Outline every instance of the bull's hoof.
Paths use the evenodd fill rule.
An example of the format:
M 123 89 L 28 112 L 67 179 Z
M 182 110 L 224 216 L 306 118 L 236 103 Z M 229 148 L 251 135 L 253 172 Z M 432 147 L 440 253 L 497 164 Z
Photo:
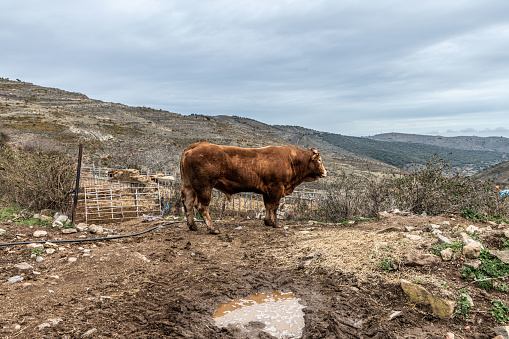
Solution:
M 188 225 L 190 230 L 193 231 L 197 231 L 198 229 L 197 225 L 195 224 L 191 224 L 193 225 Z
M 275 224 L 271 226 L 274 228 L 282 228 L 282 226 L 278 224 Z
M 211 234 L 220 234 L 220 231 L 217 229 L 210 229 L 209 232 Z
M 267 226 L 270 226 L 275 227 L 276 224 L 270 220 L 264 220 L 264 224 Z

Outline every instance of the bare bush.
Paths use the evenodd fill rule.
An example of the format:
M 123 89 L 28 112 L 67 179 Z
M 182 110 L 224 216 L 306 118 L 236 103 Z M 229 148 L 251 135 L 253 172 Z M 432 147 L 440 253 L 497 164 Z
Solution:
M 54 151 L 48 152 L 33 148 L 24 149 L 13 147 L 6 143 L 0 144 L 0 168 L 3 168 L 0 178 L 0 196 L 8 200 L 16 203 L 28 209 L 53 209 L 68 212 L 71 200 L 67 192 L 72 190 L 74 179 L 74 166 L 71 160 L 63 154 Z
M 452 172 L 450 167 L 446 161 L 435 156 L 429 159 L 426 166 L 408 174 L 387 176 L 378 180 L 374 177 L 361 179 L 343 174 L 334 186 L 328 188 L 328 196 L 317 211 L 313 211 L 303 218 L 319 218 L 324 221 L 335 222 L 340 222 L 360 217 L 367 218 L 376 217 L 380 211 L 398 209 L 407 211 L 417 214 L 437 215 L 451 213 L 458 213 L 468 218 L 474 219 L 493 218 L 509 218 L 509 197 L 501 198 L 492 181 L 482 181 L 469 177 L 464 177 Z

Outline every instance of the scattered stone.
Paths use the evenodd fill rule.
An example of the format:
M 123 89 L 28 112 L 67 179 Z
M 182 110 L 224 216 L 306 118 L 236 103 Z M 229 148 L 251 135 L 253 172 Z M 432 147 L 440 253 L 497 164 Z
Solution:
M 52 223 L 52 227 L 56 227 L 61 228 L 63 227 L 63 223 L 59 221 L 53 221 Z
M 425 232 L 434 232 L 432 231 L 437 230 L 441 228 L 441 226 L 436 224 L 431 224 L 427 225 L 424 229 Z
M 475 259 L 471 260 L 467 260 L 462 264 L 467 267 L 471 267 L 475 269 L 478 269 L 482 264 L 482 262 L 478 259 Z
M 21 328 L 22 327 L 18 324 L 11 324 L 13 325 L 8 325 L 3 327 L 0 331 L 2 333 L 16 332 L 20 330 Z
M 44 251 L 48 254 L 52 254 L 55 253 L 56 250 L 53 248 L 49 248 Z
M 69 218 L 65 215 L 62 215 L 58 216 L 56 219 L 55 217 L 55 221 L 58 221 L 62 223 L 66 223 L 67 222 Z
M 14 265 L 15 268 L 22 270 L 26 270 L 33 269 L 33 267 L 29 264 L 25 262 L 22 263 Z
M 411 301 L 418 304 L 424 304 L 430 306 L 434 314 L 436 314 L 439 318 L 444 319 L 451 317 L 454 311 L 455 303 L 454 301 L 443 299 L 433 295 L 429 292 L 423 287 L 406 280 L 401 279 L 401 286 L 404 292 Z
M 442 260 L 447 261 L 451 261 L 453 258 L 453 252 L 452 248 L 449 248 L 442 250 L 440 253 Z
M 97 225 L 93 224 L 89 226 L 89 232 L 95 234 L 99 234 L 103 233 L 103 227 L 99 225 Z
M 44 245 L 45 248 L 53 248 L 57 246 L 55 243 L 47 242 L 45 242 Z
M 48 235 L 47 231 L 41 230 L 37 231 L 36 230 L 33 234 L 33 236 L 37 238 L 42 237 L 44 237 Z
M 481 244 L 476 241 L 474 241 L 467 244 L 467 245 L 463 247 L 463 254 L 466 258 L 471 259 L 477 259 L 480 255 L 482 248 Z
M 461 232 L 460 235 L 463 245 L 466 245 L 474 241 L 475 241 L 470 235 L 464 232 Z
M 242 230 L 243 229 L 242 226 L 241 226 L 234 228 L 234 230 Z
M 23 277 L 19 276 L 15 276 L 8 279 L 8 281 L 9 283 L 13 283 L 22 281 L 23 279 Z
M 41 256 L 36 256 L 36 262 L 40 263 L 40 262 L 44 261 L 44 258 Z
M 467 232 L 472 233 L 477 233 L 481 231 L 477 226 L 471 225 L 466 228 L 466 230 Z
M 39 325 L 38 324 L 38 328 L 40 331 L 46 328 L 48 328 L 52 326 L 48 323 L 43 323 Z
M 93 335 L 98 331 L 96 330 L 98 329 L 94 328 L 92 329 L 91 329 L 84 333 L 81 337 L 82 338 L 83 338 L 89 337 Z
M 396 311 L 394 312 L 389 316 L 388 321 L 390 321 L 402 315 L 404 313 L 401 311 Z
M 80 224 L 76 225 L 76 229 L 80 232 L 83 232 L 88 230 L 88 225 L 85 223 L 78 223 Z
M 436 237 L 438 237 L 438 243 L 441 244 L 452 244 L 452 241 L 446 237 L 440 234 Z
M 505 237 L 508 238 L 509 238 L 509 229 L 504 229 L 504 231 L 503 232 Z
M 78 258 L 74 257 L 69 257 L 68 260 L 70 263 L 75 262 L 76 262 Z
M 489 254 L 490 254 L 496 257 L 506 264 L 509 264 L 509 251 L 490 250 L 489 249 Z
M 502 326 L 494 328 L 495 333 L 497 336 L 501 336 L 505 339 L 509 338 L 509 326 Z
M 409 226 L 405 226 L 405 232 L 411 232 L 415 230 L 417 228 Z
M 40 243 L 30 243 L 32 244 L 27 244 L 27 248 L 31 249 L 44 248 L 44 245 Z
M 454 339 L 455 337 L 454 333 L 448 332 L 446 335 L 446 339 Z
M 6 233 L 6 230 L 0 228 L 0 235 Z
M 62 229 L 62 233 L 65 234 L 77 233 L 79 231 L 75 228 L 64 228 L 66 229 Z
M 432 231 L 432 234 L 436 235 L 440 235 L 444 232 L 440 231 L 442 230 L 436 229 Z
M 438 257 L 432 254 L 412 253 L 408 253 L 404 258 L 404 264 L 408 266 L 428 266 L 437 264 L 439 261 Z
M 390 215 L 390 213 L 386 211 L 382 211 L 384 212 L 379 212 L 378 215 L 380 219 L 383 218 L 388 218 Z

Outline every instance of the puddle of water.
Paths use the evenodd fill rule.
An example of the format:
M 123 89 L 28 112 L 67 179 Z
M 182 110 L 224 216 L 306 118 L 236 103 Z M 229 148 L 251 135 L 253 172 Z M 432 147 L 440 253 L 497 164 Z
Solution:
M 227 303 L 220 304 L 213 316 L 217 327 L 225 327 L 229 325 L 239 325 L 249 332 L 249 323 L 265 324 L 261 330 L 279 338 L 301 338 L 305 324 L 304 319 L 303 306 L 299 303 L 299 299 L 295 298 L 293 293 L 288 293 L 275 292 L 269 293 L 254 294 L 246 298 L 235 299 Z

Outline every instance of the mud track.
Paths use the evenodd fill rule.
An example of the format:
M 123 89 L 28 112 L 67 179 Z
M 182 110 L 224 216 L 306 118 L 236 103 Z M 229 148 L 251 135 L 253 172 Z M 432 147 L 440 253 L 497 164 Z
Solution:
M 209 235 L 202 224 L 197 232 L 191 232 L 182 224 L 165 226 L 142 236 L 115 240 L 57 245 L 54 254 L 41 253 L 42 262 L 30 258 L 32 251 L 24 245 L 0 247 L 2 291 L 0 295 L 0 319 L 1 337 L 9 338 L 271 338 L 261 329 L 253 327 L 250 332 L 234 327 L 216 328 L 211 316 L 219 303 L 257 293 L 278 291 L 294 293 L 304 306 L 306 328 L 302 338 L 444 338 L 446 332 L 454 332 L 461 338 L 494 338 L 493 327 L 497 326 L 487 312 L 480 312 L 471 319 L 458 318 L 442 320 L 437 318 L 427 308 L 409 303 L 394 276 L 381 270 L 358 274 L 346 271 L 340 266 L 329 267 L 316 258 L 313 263 L 304 264 L 306 256 L 313 252 L 311 237 L 318 241 L 333 231 L 338 245 L 347 240 L 340 232 L 355 232 L 375 234 L 387 225 L 387 221 L 375 221 L 344 227 L 329 225 L 314 226 L 304 223 L 287 223 L 285 228 L 275 229 L 264 226 L 260 220 L 218 222 L 222 235 Z M 8 232 L 0 237 L 3 242 L 30 240 L 34 231 L 42 228 L 19 225 L 1 225 Z M 124 234 L 135 233 L 154 226 L 157 222 L 130 221 L 106 226 L 109 233 Z M 457 265 L 442 264 L 441 279 L 450 284 L 460 284 Z M 433 221 L 425 217 L 400 218 L 389 223 L 421 226 Z M 81 234 L 62 234 L 59 230 L 46 229 L 50 235 L 44 240 L 78 238 Z M 501 296 L 487 295 L 476 299 L 477 305 L 489 304 L 490 300 Z M 7 279 L 16 275 L 24 277 L 22 282 L 8 283 Z M 20 269 L 13 266 L 22 262 L 30 263 L 32 269 Z M 369 256 L 354 249 L 347 256 Z M 434 274 L 428 270 L 411 268 L 418 274 Z M 391 320 L 387 320 L 394 311 L 402 311 L 401 315 Z M 462 330 L 470 324 L 471 331 Z

